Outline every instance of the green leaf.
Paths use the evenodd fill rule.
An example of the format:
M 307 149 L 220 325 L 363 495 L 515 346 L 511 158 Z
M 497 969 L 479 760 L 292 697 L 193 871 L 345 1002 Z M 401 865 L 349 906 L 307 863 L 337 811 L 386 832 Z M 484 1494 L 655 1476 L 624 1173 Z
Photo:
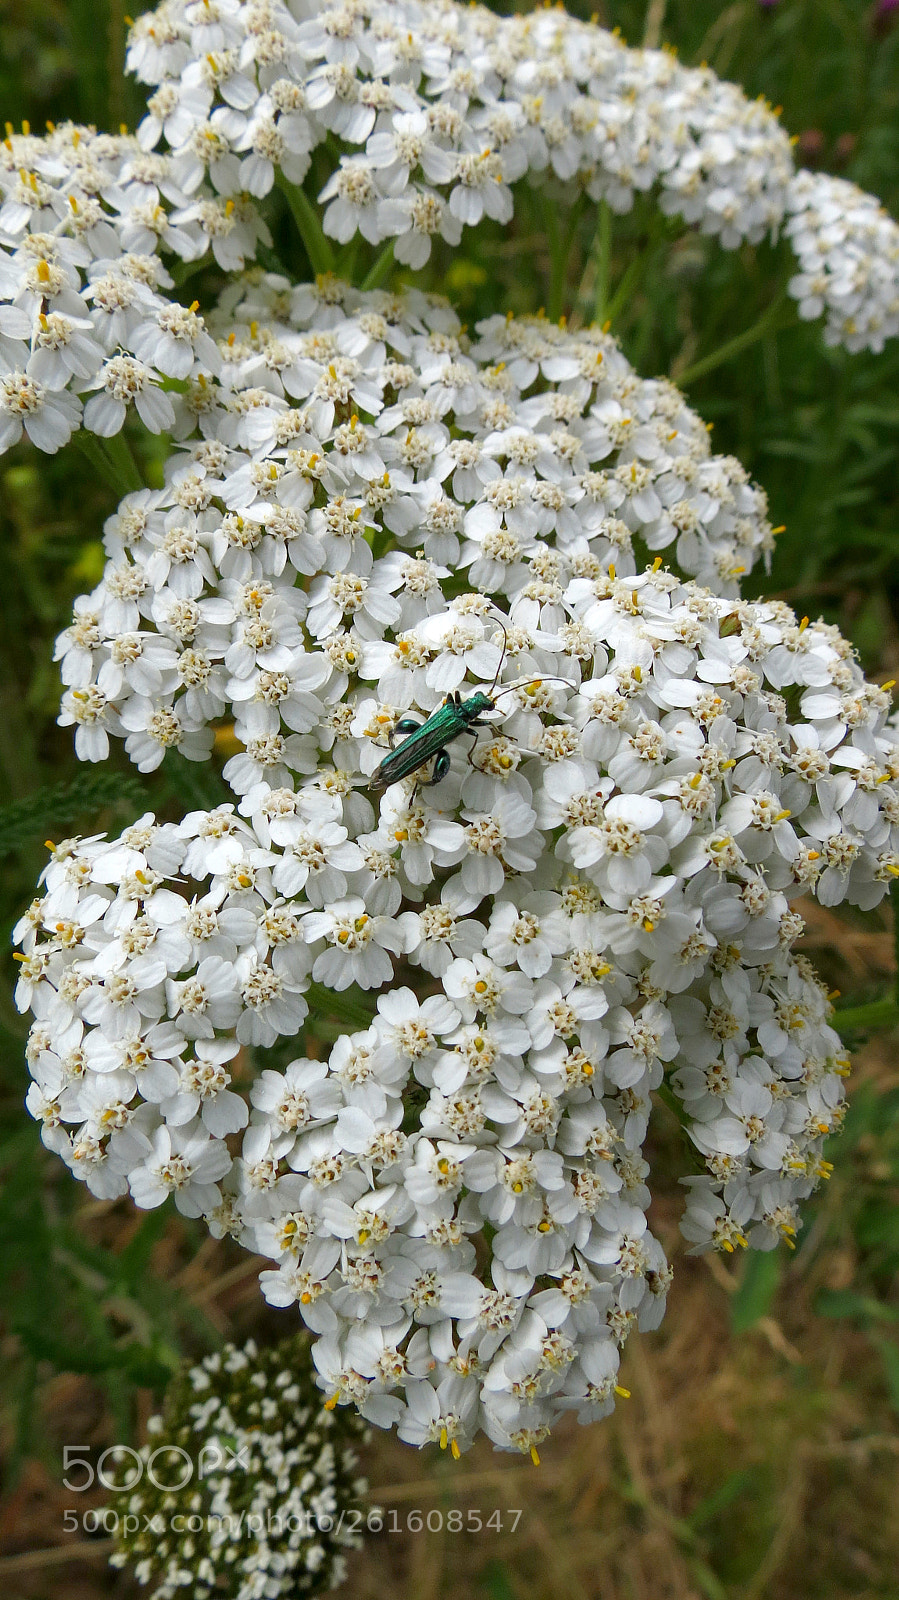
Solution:
M 870 1334 L 871 1341 L 882 1359 L 891 1404 L 894 1410 L 899 1414 L 899 1346 L 895 1341 L 878 1334 Z
M 509 1567 L 503 1560 L 493 1559 L 486 1563 L 479 1575 L 480 1586 L 489 1600 L 516 1600 L 516 1592 Z
M 769 1312 L 779 1285 L 781 1273 L 781 1260 L 777 1252 L 752 1250 L 745 1253 L 740 1283 L 731 1300 L 731 1326 L 736 1333 L 741 1333 L 750 1328 Z
M 320 274 L 333 272 L 335 267 L 335 255 L 333 247 L 323 231 L 318 211 L 302 188 L 290 182 L 280 173 L 276 181 L 286 200 L 314 272 Z
M 80 774 L 74 781 L 36 790 L 21 799 L 0 808 L 0 856 L 11 854 L 55 831 L 68 828 L 81 820 L 95 817 L 100 810 L 113 806 L 136 810 L 143 804 L 144 792 L 140 781 L 135 775 L 104 770 Z
M 816 1314 L 835 1319 L 848 1319 L 863 1322 L 881 1322 L 892 1323 L 899 1322 L 899 1310 L 887 1306 L 873 1297 L 848 1290 L 824 1290 L 819 1291 L 815 1299 Z
M 899 1025 L 899 1006 L 894 999 L 883 999 L 858 1006 L 838 1009 L 834 1014 L 833 1023 L 842 1035 L 856 1030 L 865 1032 L 878 1029 L 893 1028 Z
M 157 1241 L 163 1235 L 169 1218 L 163 1207 L 146 1213 L 132 1237 L 116 1259 L 117 1268 L 122 1282 L 129 1287 L 136 1287 L 143 1279 L 148 1268 L 152 1251 Z
M 718 1516 L 755 1483 L 756 1475 L 753 1471 L 742 1469 L 732 1473 L 710 1494 L 700 1501 L 687 1520 L 695 1531 Z

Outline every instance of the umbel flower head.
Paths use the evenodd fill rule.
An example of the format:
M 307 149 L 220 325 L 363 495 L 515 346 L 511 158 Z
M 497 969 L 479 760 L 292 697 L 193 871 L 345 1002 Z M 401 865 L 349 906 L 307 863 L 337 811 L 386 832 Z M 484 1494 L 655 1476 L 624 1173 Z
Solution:
M 147 1443 L 122 1468 L 122 1484 L 105 1512 L 115 1514 L 114 1566 L 133 1565 L 138 1582 L 150 1588 L 154 1600 L 200 1599 L 226 1593 L 234 1600 L 278 1599 L 319 1594 L 338 1586 L 345 1575 L 345 1550 L 359 1547 L 360 1506 L 365 1506 L 368 1484 L 357 1473 L 356 1447 L 364 1427 L 354 1413 L 324 1408 L 313 1380 L 307 1340 L 296 1337 L 261 1350 L 252 1340 L 239 1349 L 232 1344 L 184 1370 L 168 1389 L 163 1413 L 149 1418 Z
M 770 108 L 717 79 L 708 68 L 686 69 L 669 52 L 630 50 L 617 37 L 556 10 L 507 18 L 451 0 L 351 0 L 322 8 L 296 0 L 217 5 L 166 0 L 133 26 L 128 61 L 140 79 L 155 88 L 137 134 L 106 135 L 65 123 L 43 136 L 10 132 L 0 146 L 0 453 L 25 436 L 43 451 L 56 452 L 80 425 L 104 438 L 119 432 L 130 408 L 151 433 L 172 428 L 171 381 L 208 381 L 220 364 L 198 304 L 178 304 L 166 261 L 198 262 L 209 255 L 225 273 L 239 272 L 270 239 L 267 196 L 276 183 L 291 190 L 307 179 L 312 156 L 331 171 L 319 193 L 324 233 L 345 244 L 358 235 L 414 269 L 424 265 L 437 238 L 455 247 L 464 227 L 511 219 L 518 184 L 551 185 L 554 207 L 584 196 L 626 212 L 639 192 L 656 194 L 662 211 L 719 238 L 725 249 L 786 232 L 801 266 L 787 286 L 806 319 L 826 314 L 826 342 L 877 350 L 899 331 L 899 230 L 874 199 L 841 180 L 794 170 L 789 141 Z
M 464 638 L 442 644 L 435 624 L 414 639 L 411 631 L 462 591 L 496 599 L 523 634 L 509 636 L 515 660 L 531 629 L 554 631 L 572 619 L 562 599 L 571 580 L 592 582 L 613 570 L 623 580 L 657 550 L 722 594 L 737 594 L 739 580 L 774 544 L 764 495 L 734 458 L 712 454 L 707 429 L 670 382 L 639 379 L 610 335 L 592 327 L 573 334 L 543 319 L 491 318 L 468 340 L 449 304 L 437 297 L 356 292 L 334 278 L 296 287 L 269 274 L 228 291 L 211 326 L 220 326 L 221 379 L 199 382 L 177 402 L 184 443 L 168 460 L 165 489 L 128 495 L 105 527 L 108 563 L 98 588 L 76 600 L 74 619 L 56 645 L 66 689 L 60 721 L 73 725 L 81 759 L 102 760 L 116 736 L 142 771 L 152 770 L 172 745 L 193 761 L 209 757 L 212 725 L 231 720 L 245 749 L 225 772 L 236 792 L 316 766 L 313 731 L 327 726 L 336 764 L 352 766 L 376 704 L 434 706 L 466 676 L 497 662 L 489 650 L 466 662 Z M 361 675 L 377 685 L 376 697 L 353 713 L 345 690 Z
M 483 1431 L 501 1448 L 531 1452 L 567 1410 L 586 1422 L 611 1410 L 627 1335 L 660 1323 L 672 1274 L 646 1220 L 651 1194 L 644 1145 L 655 1092 L 679 1105 L 693 1151 L 683 1229 L 694 1250 L 769 1247 L 796 1234 L 799 1205 L 827 1174 L 822 1141 L 840 1125 L 846 1062 L 823 989 L 800 953 L 801 898 L 873 907 L 899 870 L 899 757 L 886 692 L 868 684 L 837 629 L 739 598 L 740 580 L 772 547 L 765 497 L 666 381 L 640 380 L 606 331 L 495 316 L 468 335 L 439 296 L 354 291 L 327 272 L 308 285 L 251 268 L 208 315 L 172 299 L 171 257 L 239 272 L 269 238 L 265 199 L 276 182 L 293 201 L 314 156 L 326 237 L 386 247 L 411 268 L 485 218 L 508 221 L 521 178 L 627 209 L 639 189 L 731 247 L 789 226 L 803 268 L 791 287 L 806 316 L 828 313 L 828 339 L 876 346 L 897 328 L 895 225 L 793 173 L 787 142 L 769 108 L 659 52 L 638 52 L 560 12 L 503 20 L 477 7 L 367 0 L 334 6 L 171 2 L 133 27 L 130 64 L 155 90 L 137 137 L 66 128 L 11 136 L 0 149 L 0 450 L 24 435 L 53 451 L 81 424 L 109 439 L 134 409 L 145 428 L 175 438 L 162 487 L 126 496 L 104 530 L 108 565 L 57 644 L 77 756 L 102 761 L 115 737 L 146 773 L 172 749 L 201 762 L 225 741 L 231 802 L 162 824 L 149 813 L 119 836 L 61 841 L 20 926 L 19 1007 L 32 1012 L 29 1107 L 50 1145 L 97 1196 L 178 1208 L 268 1258 L 263 1294 L 304 1319 L 326 1403 L 459 1455 Z M 433 766 L 408 754 L 382 767 L 397 738 L 440 711 L 445 745 Z
M 318 714 L 268 777 L 250 750 L 227 768 L 240 802 L 160 826 L 147 816 L 115 841 L 68 841 L 55 848 L 40 897 L 23 920 L 19 1004 L 32 1009 L 30 1106 L 51 1145 L 96 1194 L 154 1207 L 166 1199 L 272 1259 L 261 1284 L 272 1305 L 294 1305 L 317 1338 L 313 1356 L 326 1395 L 412 1442 L 465 1448 L 482 1429 L 501 1447 L 530 1451 L 568 1408 L 586 1422 L 612 1408 L 620 1350 L 632 1328 L 659 1324 L 671 1273 L 646 1223 L 650 1173 L 642 1153 L 654 1093 L 667 1077 L 704 1168 L 691 1177 L 685 1230 L 695 1248 L 769 1247 L 799 1228 L 798 1205 L 826 1175 L 822 1139 L 840 1125 L 846 1061 L 820 984 L 792 947 L 804 928 L 796 900 L 875 905 L 899 867 L 899 753 L 885 724 L 890 699 L 866 682 L 837 630 L 796 618 L 784 604 L 729 601 L 665 571 L 657 561 L 624 577 L 598 561 L 559 577 L 546 614 L 470 590 L 447 601 L 437 573 L 433 608 L 401 633 L 377 611 L 350 648 L 337 616 L 303 650 L 327 672 L 341 641 L 334 715 Z M 498 722 L 430 788 L 416 772 L 378 793 L 368 782 L 399 714 L 429 714 L 448 690 L 490 689 Z M 246 1095 L 247 1050 L 299 1034 L 312 983 L 316 1009 L 348 1003 L 359 1022 L 320 1060 L 312 1050 L 265 1061 Z

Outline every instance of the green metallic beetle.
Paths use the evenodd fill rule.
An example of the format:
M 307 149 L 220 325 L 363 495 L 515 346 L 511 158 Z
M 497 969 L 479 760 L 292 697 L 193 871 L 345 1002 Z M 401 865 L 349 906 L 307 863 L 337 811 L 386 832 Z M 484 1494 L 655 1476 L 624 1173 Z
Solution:
M 419 770 L 433 760 L 433 774 L 423 782 L 429 785 L 439 783 L 450 770 L 451 758 L 446 746 L 466 731 L 473 734 L 469 757 L 486 714 L 495 709 L 497 694 L 496 688 L 508 648 L 508 636 L 504 623 L 496 619 L 506 641 L 489 692 L 478 690 L 464 700 L 458 690 L 450 693 L 439 708 L 422 723 L 405 716 L 396 723 L 393 733 L 406 735 L 402 742 L 384 758 L 369 780 L 369 789 L 377 792 Z M 506 685 L 498 694 L 505 694 L 522 685 Z M 568 679 L 556 679 L 571 686 Z
M 474 731 L 475 740 L 485 714 L 495 708 L 494 694 L 477 691 L 464 701 L 457 690 L 446 697 L 443 704 L 421 724 L 406 716 L 397 722 L 394 732 L 408 736 L 384 758 L 369 780 L 370 789 L 377 792 L 417 771 L 433 759 L 434 765 L 432 776 L 425 781 L 429 784 L 435 784 L 445 777 L 450 767 L 451 758 L 446 746 L 463 733 Z

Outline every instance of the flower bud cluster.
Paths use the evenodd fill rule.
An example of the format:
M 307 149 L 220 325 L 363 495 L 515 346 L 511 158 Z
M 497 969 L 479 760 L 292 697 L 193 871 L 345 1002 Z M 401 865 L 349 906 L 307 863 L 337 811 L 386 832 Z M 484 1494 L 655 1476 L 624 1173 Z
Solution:
M 138 1453 L 127 1451 L 121 1484 L 105 1513 L 116 1517 L 115 1548 L 109 1562 L 116 1567 L 133 1566 L 138 1583 L 151 1587 L 153 1600 L 207 1600 L 226 1591 L 235 1600 L 276 1600 L 324 1593 L 338 1586 L 346 1575 L 346 1550 L 360 1546 L 359 1525 L 368 1490 L 367 1480 L 357 1476 L 356 1444 L 364 1430 L 353 1413 L 322 1409 L 305 1339 L 297 1337 L 261 1351 L 252 1340 L 240 1349 L 231 1344 L 181 1373 L 167 1391 L 164 1412 L 148 1419 L 148 1441 Z
M 106 525 L 107 570 L 94 592 L 76 600 L 73 623 L 57 640 L 65 692 L 61 721 L 76 726 L 76 753 L 85 760 L 105 759 L 111 736 L 124 738 L 129 755 L 146 772 L 160 763 L 168 746 L 197 761 L 211 752 L 210 725 L 228 716 L 247 751 L 225 773 L 240 793 L 262 775 L 280 783 L 286 767 L 303 770 L 316 759 L 307 735 L 325 726 L 344 752 L 355 731 L 345 692 L 365 661 L 383 696 L 404 709 L 416 693 L 432 709 L 461 677 L 438 662 L 439 644 L 408 632 L 462 588 L 500 601 L 514 626 L 556 628 L 566 617 L 562 596 L 572 578 L 633 573 L 649 551 L 670 550 L 682 571 L 708 580 L 719 593 L 736 593 L 737 577 L 772 547 L 765 497 L 734 458 L 711 455 L 707 430 L 669 382 L 639 380 L 612 339 L 594 328 L 574 335 L 544 320 L 489 319 L 471 345 L 446 302 L 420 295 L 361 294 L 330 278 L 307 290 L 268 276 L 227 301 L 219 314 L 231 329 L 220 345 L 229 383 L 201 382 L 179 402 L 184 432 L 198 424 L 204 437 L 170 456 L 165 489 L 128 495 Z
M 797 1205 L 826 1174 L 821 1141 L 839 1122 L 845 1064 L 822 991 L 792 947 L 803 928 L 797 897 L 873 906 L 899 869 L 899 752 L 884 728 L 889 696 L 867 684 L 836 629 L 798 621 L 784 604 L 730 602 L 662 570 L 659 561 L 642 573 L 569 576 L 552 613 L 526 624 L 478 593 L 466 593 L 403 630 L 416 668 L 401 696 L 392 626 L 374 621 L 345 682 L 343 744 L 316 722 L 273 786 L 257 771 L 231 768 L 241 803 L 158 828 L 147 818 L 118 839 L 57 846 L 38 899 L 16 930 L 24 946 L 19 1004 L 33 1009 L 31 1110 L 44 1121 L 47 1140 L 99 1195 L 130 1191 L 138 1205 L 176 1204 L 273 1259 L 262 1286 L 274 1305 L 294 1304 L 318 1338 L 315 1360 L 330 1399 L 353 1400 L 371 1422 L 462 1450 L 481 1428 L 502 1448 L 534 1449 L 559 1413 L 573 1406 L 585 1421 L 612 1406 L 619 1351 L 630 1328 L 659 1322 L 670 1272 L 646 1225 L 648 1169 L 641 1155 L 653 1095 L 667 1073 L 707 1172 L 692 1184 L 686 1228 L 696 1248 L 772 1242 L 797 1228 Z M 387 787 L 376 810 L 367 781 L 401 712 L 427 713 L 468 675 L 489 685 L 501 723 L 427 789 L 414 774 Z M 310 981 L 362 1008 L 363 1027 L 338 1039 L 327 1061 L 298 1056 L 282 1068 L 266 1067 L 242 1100 L 238 1051 L 298 1033 Z M 308 655 L 330 660 L 327 630 Z M 243 1129 L 240 1156 L 226 1143 Z

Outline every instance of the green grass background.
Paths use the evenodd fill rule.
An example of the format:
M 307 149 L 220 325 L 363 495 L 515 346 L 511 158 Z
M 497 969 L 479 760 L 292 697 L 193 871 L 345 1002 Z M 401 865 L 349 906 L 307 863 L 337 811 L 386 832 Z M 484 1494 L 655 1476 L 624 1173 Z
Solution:
M 891 1033 L 872 1038 L 857 1027 L 860 1081 L 828 1194 L 812 1207 L 795 1258 L 755 1257 L 733 1268 L 681 1261 L 668 1324 L 630 1356 L 633 1408 L 594 1430 L 564 1430 L 537 1476 L 479 1449 L 448 1480 L 445 1466 L 380 1439 L 370 1473 L 386 1505 L 525 1505 L 517 1534 L 462 1541 L 422 1531 L 374 1541 L 354 1565 L 356 1600 L 401 1585 L 411 1596 L 588 1596 L 726 1600 L 899 1597 L 899 1293 L 899 1099 Z M 24 1110 L 23 1028 L 11 1005 L 12 962 L 0 993 L 0 1430 L 6 1498 L 0 1516 L 0 1579 L 16 1597 L 129 1595 L 129 1578 L 109 1575 L 98 1544 L 63 1551 L 62 1445 L 134 1440 L 150 1400 L 180 1359 L 250 1330 L 278 1336 L 294 1326 L 261 1309 L 252 1262 L 180 1219 L 94 1203 L 43 1150 Z M 792 324 L 722 361 L 715 356 L 766 314 L 788 265 L 782 245 L 732 252 L 660 221 L 645 203 L 613 224 L 610 291 L 621 303 L 612 325 L 643 374 L 710 369 L 684 385 L 722 450 L 735 452 L 769 491 L 773 523 L 784 523 L 771 574 L 748 585 L 841 624 L 873 677 L 899 677 L 897 474 L 899 340 L 878 357 L 824 350 L 819 325 Z M 80 769 L 55 719 L 59 692 L 51 642 L 68 619 L 73 595 L 93 586 L 103 566 L 98 533 L 115 500 L 76 448 L 50 460 L 22 447 L 0 460 L 3 569 L 0 585 L 0 918 L 5 934 L 32 894 L 47 836 L 123 825 L 146 803 L 175 812 L 202 801 L 207 775 L 177 768 L 151 781 L 138 779 L 120 756 L 100 771 Z M 607 0 L 598 17 L 633 43 L 663 41 L 780 105 L 802 161 L 858 180 L 899 217 L 899 28 L 857 0 L 734 0 Z M 118 0 L 0 0 L 0 106 L 13 124 L 72 118 L 114 128 L 139 116 L 141 93 L 121 75 L 126 21 Z M 496 309 L 527 311 L 549 303 L 551 218 L 537 199 L 521 204 L 512 229 L 467 232 L 463 250 L 435 265 L 430 282 L 449 291 L 469 322 Z M 894 982 L 891 922 L 886 912 L 864 920 L 823 916 L 810 923 L 810 948 L 848 1006 L 889 999 Z M 574 230 L 566 275 L 556 279 L 554 313 L 591 316 L 595 216 L 584 212 Z M 652 1150 L 660 1192 L 655 1223 L 677 1258 L 679 1133 L 662 1120 Z M 161 469 L 148 445 L 142 460 L 149 482 Z

